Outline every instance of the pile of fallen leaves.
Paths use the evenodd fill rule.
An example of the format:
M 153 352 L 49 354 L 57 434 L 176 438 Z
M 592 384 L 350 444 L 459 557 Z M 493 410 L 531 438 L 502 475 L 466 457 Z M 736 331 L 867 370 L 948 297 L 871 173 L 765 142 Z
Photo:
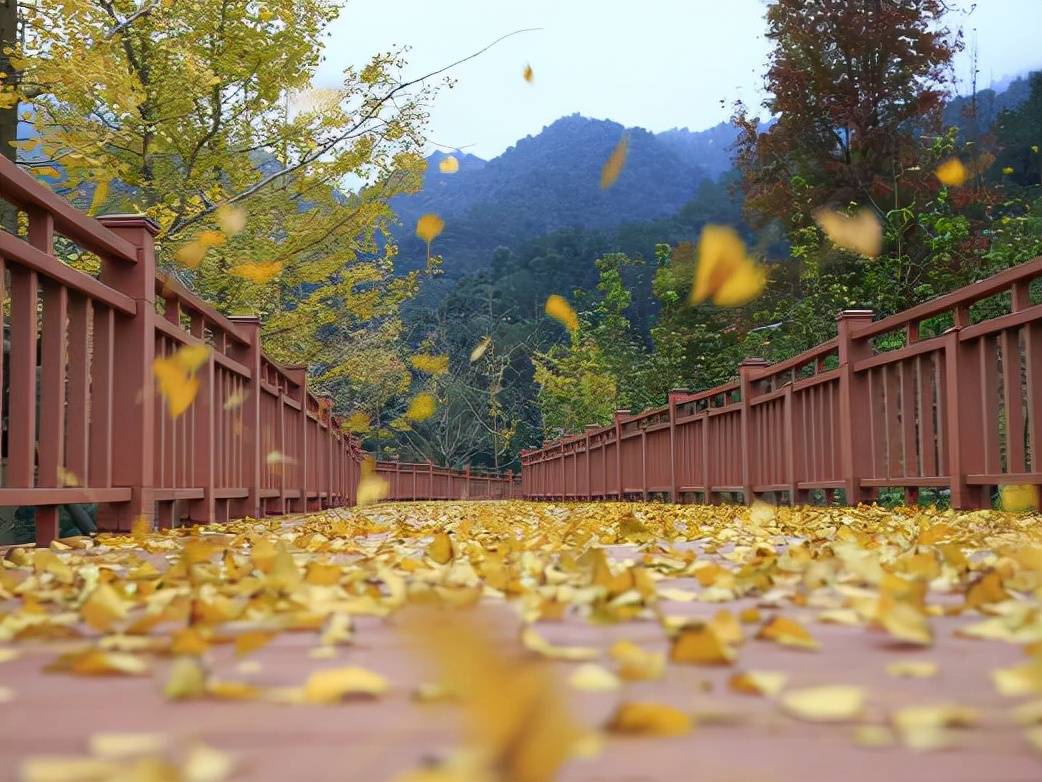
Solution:
M 660 680 L 675 665 L 722 670 L 727 691 L 774 700 L 780 719 L 846 723 L 861 746 L 903 745 L 920 751 L 957 745 L 960 732 L 992 716 L 976 706 L 937 701 L 877 712 L 865 687 L 841 681 L 789 688 L 790 673 L 744 666 L 741 657 L 750 643 L 821 655 L 817 626 L 842 626 L 907 650 L 930 650 L 942 620 L 958 619 L 944 631 L 962 642 L 999 641 L 1023 649 L 1022 662 L 993 669 L 991 687 L 1003 698 L 1021 698 L 996 717 L 1024 732 L 1028 747 L 1042 748 L 1042 516 L 989 511 L 963 513 L 919 508 L 793 508 L 599 503 L 462 502 L 390 504 L 281 520 L 249 520 L 156 533 L 145 531 L 55 542 L 50 548 L 9 550 L 0 573 L 0 661 L 14 659 L 23 645 L 54 650 L 45 668 L 51 675 L 148 677 L 163 657 L 162 693 L 171 702 L 205 699 L 327 705 L 360 698 L 377 702 L 397 685 L 378 670 L 320 662 L 349 658 L 359 616 L 391 624 L 431 659 L 436 678 L 411 689 L 415 702 L 454 700 L 467 716 L 463 751 L 404 777 L 413 780 L 537 780 L 551 778 L 561 764 L 619 735 L 682 736 L 713 715 L 632 694 L 632 684 Z M 134 734 L 96 739 L 133 760 L 104 756 L 69 760 L 102 769 L 91 777 L 59 776 L 46 758 L 26 763 L 25 779 L 117 778 L 104 770 L 149 762 L 165 773 L 136 779 L 221 779 L 234 765 L 214 749 L 193 747 L 178 761 L 152 750 L 161 739 Z M 208 661 L 214 647 L 231 644 L 244 669 L 253 653 L 287 632 L 311 634 L 316 670 L 293 687 L 215 675 Z M 569 717 L 568 691 L 611 694 L 610 715 L 597 725 Z M 615 627 L 610 644 L 581 646 L 553 643 L 556 626 Z M 891 677 L 934 677 L 938 664 L 915 655 L 886 667 Z M 505 624 L 517 640 L 504 646 L 488 630 Z M 627 627 L 644 627 L 640 644 L 627 638 Z M 646 628 L 655 628 L 659 643 L 648 643 Z M 3 699 L 17 701 L 17 692 L 6 687 Z

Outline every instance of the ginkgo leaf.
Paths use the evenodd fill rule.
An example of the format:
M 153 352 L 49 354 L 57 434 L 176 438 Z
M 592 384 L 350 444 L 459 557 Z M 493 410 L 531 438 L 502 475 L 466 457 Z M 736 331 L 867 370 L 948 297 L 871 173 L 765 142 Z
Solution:
M 98 757 L 107 758 L 120 758 L 151 754 L 157 754 L 164 751 L 170 743 L 170 739 L 167 735 L 160 733 L 125 733 L 107 732 L 90 735 L 88 744 L 90 753 Z
M 864 691 L 859 687 L 847 685 L 832 685 L 787 691 L 781 697 L 780 701 L 785 710 L 798 718 L 810 721 L 847 721 L 860 715 L 864 707 Z
M 445 224 L 443 219 L 437 215 L 432 213 L 428 213 L 421 216 L 418 220 L 416 226 L 416 235 L 429 245 L 438 236 L 442 233 Z
M 490 336 L 485 336 L 472 350 L 469 359 L 471 363 L 476 362 L 481 359 L 491 344 L 492 340 Z
M 605 164 L 603 165 L 600 177 L 600 189 L 606 189 L 611 187 L 617 180 L 625 164 L 628 152 L 629 138 L 628 132 L 624 132 L 621 138 L 614 148 Z
M 588 692 L 610 692 L 618 689 L 620 685 L 619 678 L 601 666 L 593 663 L 587 663 L 578 667 L 569 678 L 569 684 L 575 689 Z
M 447 533 L 439 532 L 433 536 L 431 543 L 427 546 L 425 553 L 436 563 L 443 565 L 452 560 L 453 556 L 453 549 L 451 539 Z
M 101 180 L 95 186 L 91 201 L 86 212 L 90 215 L 95 215 L 100 207 L 103 206 L 108 197 L 110 186 L 110 180 Z
M 243 209 L 229 205 L 225 205 L 217 209 L 215 216 L 216 221 L 223 232 L 229 236 L 234 235 L 240 232 L 245 228 L 247 220 L 247 212 Z
M 235 768 L 235 760 L 231 755 L 201 743 L 195 743 L 188 752 L 181 771 L 183 775 L 184 782 L 221 782 L 231 775 Z
M 777 615 L 762 626 L 756 637 L 760 639 L 769 640 L 784 645 L 817 651 L 821 646 L 800 623 L 792 619 Z
M 609 650 L 609 654 L 616 662 L 618 666 L 618 673 L 621 678 L 629 680 L 653 680 L 661 677 L 665 668 L 665 655 L 659 652 L 649 652 L 638 645 L 626 640 L 621 640 L 614 643 Z
M 766 270 L 747 256 L 744 243 L 734 230 L 726 226 L 708 225 L 702 231 L 698 247 L 698 259 L 690 301 L 693 305 L 709 299 L 719 306 L 734 307 L 745 304 L 759 296 L 766 284 Z
M 673 639 L 670 651 L 670 659 L 674 662 L 688 662 L 703 665 L 729 665 L 735 660 L 735 651 L 723 641 L 708 623 L 694 622 L 683 628 Z
M 388 682 L 383 676 L 359 667 L 347 667 L 316 671 L 309 676 L 304 687 L 304 699 L 312 703 L 334 703 L 350 696 L 374 697 L 385 693 L 389 688 Z
M 620 704 L 607 723 L 607 729 L 612 732 L 627 734 L 666 737 L 685 735 L 693 729 L 694 721 L 691 715 L 667 704 L 648 702 L 627 702 Z
M 228 273 L 258 284 L 266 283 L 278 276 L 283 271 L 283 263 L 279 260 L 269 262 L 247 262 L 239 264 L 230 268 Z
M 390 491 L 390 484 L 376 473 L 375 464 L 371 459 L 367 459 L 361 465 L 359 482 L 356 489 L 356 504 L 361 508 L 378 502 L 386 498 Z
M 534 78 L 534 73 L 532 68 L 530 64 L 526 64 L 526 65 L 523 71 L 523 77 L 526 82 L 532 83 Z
M 929 678 L 937 675 L 939 668 L 937 662 L 922 660 L 899 660 L 888 664 L 885 669 L 889 675 L 897 677 L 916 678 Z
M 205 345 L 187 345 L 171 356 L 156 358 L 153 363 L 153 370 L 161 395 L 166 399 L 169 416 L 175 419 L 185 412 L 195 399 L 201 382 L 193 373 L 207 360 L 210 354 L 210 348 Z
M 182 245 L 175 251 L 175 258 L 177 262 L 186 267 L 194 269 L 198 267 L 207 253 L 208 247 L 197 240 L 193 240 Z
M 968 177 L 969 173 L 966 167 L 958 158 L 952 157 L 938 165 L 935 170 L 935 174 L 942 184 L 952 187 L 957 187 L 962 185 Z
M 814 212 L 814 220 L 835 245 L 867 257 L 875 257 L 880 254 L 882 243 L 882 226 L 874 211 L 866 207 L 860 209 L 852 216 L 834 210 L 823 208 Z
M 560 646 L 552 644 L 529 625 L 522 629 L 521 638 L 522 645 L 528 650 L 551 659 L 574 661 L 587 661 L 595 658 L 600 654 L 595 647 L 575 646 Z
M 223 408 L 226 412 L 242 406 L 246 398 L 246 392 L 241 390 L 232 393 L 224 401 Z
M 99 631 L 106 631 L 116 622 L 125 618 L 127 611 L 126 605 L 112 586 L 103 583 L 98 585 L 90 594 L 84 602 L 80 610 L 82 617 L 87 624 Z
M 175 659 L 171 667 L 164 689 L 164 694 L 168 699 L 177 700 L 199 697 L 205 694 L 206 684 L 206 674 L 201 664 L 196 658 L 189 656 L 183 656 Z
M 446 174 L 453 174 L 459 172 L 459 163 L 458 159 L 451 155 L 447 155 L 439 160 L 439 172 Z
M 194 238 L 198 243 L 204 247 L 208 248 L 222 245 L 226 243 L 227 238 L 223 231 L 207 230 L 201 232 Z
M 578 319 L 574 310 L 568 302 L 561 295 L 553 294 L 547 298 L 545 305 L 545 313 L 557 320 L 570 331 L 575 331 L 578 327 Z
M 404 415 L 407 420 L 417 422 L 425 420 L 429 418 L 434 414 L 436 407 L 436 401 L 431 393 L 422 392 L 413 397 Z
M 741 693 L 774 696 L 781 692 L 788 680 L 788 675 L 783 672 L 750 670 L 744 673 L 738 673 L 731 676 L 728 683 L 731 689 Z

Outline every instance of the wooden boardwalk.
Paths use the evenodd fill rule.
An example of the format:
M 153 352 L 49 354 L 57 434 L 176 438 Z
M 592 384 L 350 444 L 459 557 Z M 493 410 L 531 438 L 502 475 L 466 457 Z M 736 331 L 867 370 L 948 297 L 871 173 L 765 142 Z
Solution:
M 91 738 L 106 733 L 156 733 L 170 746 L 149 753 L 183 765 L 186 749 L 200 740 L 234 765 L 208 778 L 255 780 L 386 780 L 446 758 L 462 745 L 460 703 L 417 701 L 415 689 L 436 676 L 429 645 L 403 630 L 401 603 L 476 603 L 494 647 L 521 666 L 547 665 L 574 720 L 591 734 L 556 776 L 563 780 L 940 780 L 1037 780 L 1042 778 L 1042 747 L 1031 747 L 1042 715 L 1017 721 L 1014 708 L 1042 698 L 1042 679 L 1017 698 L 999 693 L 992 679 L 995 669 L 1016 669 L 1038 653 L 1040 598 L 1031 556 L 1018 561 L 1009 547 L 1039 548 L 1039 521 L 995 513 L 958 516 L 905 516 L 847 509 L 783 511 L 615 504 L 487 503 L 389 504 L 261 525 L 242 523 L 156 535 L 102 539 L 91 549 L 10 552 L 2 574 L 1 645 L 17 654 L 0 665 L 0 683 L 8 700 L 0 706 L 0 777 L 32 779 L 30 758 L 90 755 Z M 617 672 L 611 645 L 623 640 L 666 655 L 680 616 L 713 622 L 721 610 L 730 612 L 743 636 L 729 665 L 669 661 L 661 676 L 594 693 L 567 684 L 578 666 L 592 663 Z M 911 644 L 864 616 L 870 602 L 890 587 L 870 581 L 880 560 L 889 573 L 924 567 L 931 643 Z M 315 671 L 354 665 L 385 677 L 388 691 L 374 697 L 348 697 L 334 704 L 271 702 L 301 699 L 301 687 Z M 694 717 L 694 727 L 678 736 L 624 735 L 602 730 L 622 702 L 655 702 Z M 799 720 L 784 703 L 786 693 L 823 684 L 862 687 L 864 708 L 836 722 Z M 143 675 L 85 675 L 45 670 L 63 653 L 120 649 L 148 667 Z M 207 691 L 176 702 L 164 694 L 175 658 L 171 644 L 207 670 Z M 962 707 L 963 716 L 944 720 L 970 724 L 906 732 L 892 727 L 902 707 L 943 705 Z M 817 651 L 754 637 L 778 615 L 798 622 L 819 646 Z M 737 692 L 728 682 L 736 673 L 753 670 L 787 674 L 784 690 L 774 696 Z M 962 609 L 970 586 L 989 573 L 1001 573 L 1003 597 Z M 613 585 L 568 557 L 602 546 L 610 554 Z M 522 652 L 519 637 L 521 606 L 550 649 Z M 1005 641 L 955 635 L 1013 615 Z M 936 662 L 936 676 L 900 678 L 886 671 L 891 663 Z M 284 627 L 252 653 L 236 656 L 234 637 Z M 966 554 L 969 571 L 945 586 L 953 545 Z M 351 638 L 332 638 L 328 615 L 351 615 Z M 108 571 L 118 606 L 90 598 Z M 635 565 L 650 575 L 658 599 L 642 592 L 641 579 L 623 583 Z M 147 633 L 132 624 L 159 604 L 166 613 Z M 488 567 L 495 551 L 505 553 L 506 572 Z M 432 536 L 449 531 L 449 561 Z M 768 575 L 761 589 L 747 588 L 753 572 Z M 475 610 L 459 607 L 443 615 L 446 622 Z M 285 570 L 282 551 L 290 552 L 296 569 Z

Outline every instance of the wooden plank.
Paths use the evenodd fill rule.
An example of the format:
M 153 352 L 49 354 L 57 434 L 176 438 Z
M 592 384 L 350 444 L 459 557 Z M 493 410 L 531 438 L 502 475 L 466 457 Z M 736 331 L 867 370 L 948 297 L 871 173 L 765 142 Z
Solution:
M 66 418 L 67 440 L 65 459 L 66 467 L 84 484 L 88 484 L 90 392 L 90 337 L 93 306 L 89 299 L 77 293 L 69 293 L 68 310 L 68 385 Z
M 917 387 L 917 363 L 922 357 L 918 356 L 913 360 L 905 361 L 899 364 L 901 392 L 901 402 L 900 406 L 902 437 L 902 467 L 904 476 L 923 475 L 918 445 L 917 426 L 921 426 L 923 414 Z
M 6 484 L 13 487 L 31 487 L 34 483 L 36 415 L 37 401 L 37 312 L 39 287 L 37 272 L 14 265 L 10 268 L 11 326 L 9 361 L 8 461 L 6 472 Z
M 978 377 L 981 399 L 980 419 L 983 425 L 983 439 L 981 445 L 984 458 L 984 473 L 1001 473 L 999 430 L 998 365 L 998 358 L 993 339 L 986 336 L 978 340 Z
M 919 356 L 915 360 L 915 369 L 918 381 L 916 403 L 919 412 L 918 447 L 922 475 L 929 476 L 937 475 L 936 413 L 934 400 L 935 390 L 932 358 Z
M 39 418 L 39 472 L 36 484 L 43 487 L 55 487 L 63 485 L 58 471 L 64 468 L 66 373 L 67 358 L 66 335 L 68 311 L 68 292 L 66 288 L 46 278 L 42 285 L 43 302 Z
M 1042 471 L 1042 322 L 1035 322 L 1028 325 L 1025 330 L 1025 361 L 1027 382 L 1028 418 L 1031 462 L 1031 469 L 1036 472 Z
M 1021 473 L 1027 470 L 1026 458 L 1024 417 L 1024 400 L 1022 387 L 1021 358 L 1019 329 L 1006 329 L 999 338 L 1002 351 L 1003 389 L 1003 402 L 1006 418 L 1006 460 L 1005 471 L 1011 473 Z

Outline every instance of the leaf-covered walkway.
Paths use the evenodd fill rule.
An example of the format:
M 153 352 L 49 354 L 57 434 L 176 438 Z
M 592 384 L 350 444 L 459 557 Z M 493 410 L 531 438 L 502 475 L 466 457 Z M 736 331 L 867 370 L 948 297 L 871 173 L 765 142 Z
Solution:
M 2 778 L 178 780 L 261 779 L 414 780 L 715 780 L 1039 779 L 1042 765 L 1042 518 L 1009 514 L 830 508 L 787 509 L 592 503 L 568 505 L 476 502 L 390 504 L 299 518 L 70 541 L 70 547 L 10 551 L 0 575 L 0 669 Z

